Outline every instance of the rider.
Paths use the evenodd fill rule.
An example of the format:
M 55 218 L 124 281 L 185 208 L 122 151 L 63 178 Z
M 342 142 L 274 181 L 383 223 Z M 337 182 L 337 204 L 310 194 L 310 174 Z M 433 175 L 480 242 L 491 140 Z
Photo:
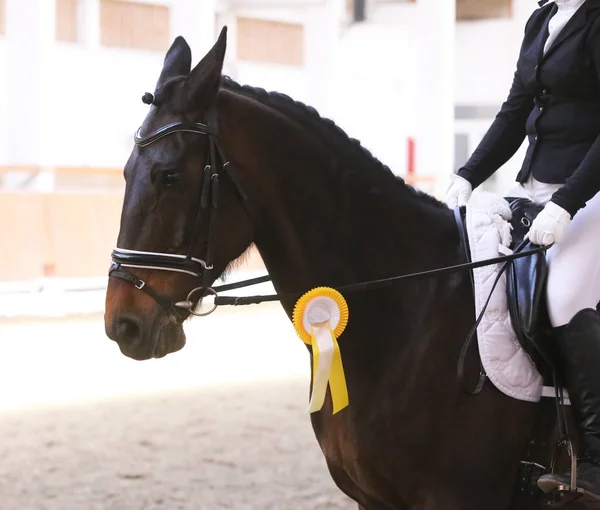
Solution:
M 471 157 L 452 179 L 444 201 L 452 208 L 467 203 L 472 191 L 512 157 L 527 136 L 528 145 L 523 164 L 516 178 L 518 185 L 507 196 L 525 197 L 545 206 L 530 227 L 528 237 L 532 243 L 546 246 L 554 244 L 547 252 L 549 271 L 546 291 L 549 314 L 565 369 L 565 382 L 581 441 L 577 471 L 579 486 L 600 498 L 600 315 L 595 311 L 600 299 L 600 141 L 600 0 L 542 0 L 527 22 L 511 89 L 497 116 Z M 569 473 L 562 475 L 544 475 L 537 482 L 544 492 L 556 490 L 559 485 L 569 485 Z

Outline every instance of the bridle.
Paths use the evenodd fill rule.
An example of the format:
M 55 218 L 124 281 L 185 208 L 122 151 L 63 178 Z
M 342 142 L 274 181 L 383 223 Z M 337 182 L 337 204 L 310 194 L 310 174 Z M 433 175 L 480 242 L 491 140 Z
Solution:
M 182 132 L 194 133 L 208 136 L 209 150 L 203 172 L 203 181 L 200 202 L 192 235 L 185 254 L 177 254 L 134 250 L 118 247 L 114 248 L 111 255 L 112 263 L 107 275 L 125 280 L 150 296 L 170 314 L 181 317 L 180 308 L 193 315 L 202 316 L 212 313 L 216 307 L 216 303 L 210 310 L 203 312 L 194 311 L 193 296 L 200 293 L 216 295 L 216 290 L 204 284 L 209 280 L 213 267 L 211 243 L 218 203 L 219 171 L 226 170 L 229 164 L 224 157 L 217 140 L 218 132 L 216 120 L 216 110 L 212 107 L 207 114 L 207 123 L 174 122 L 161 127 L 146 136 L 142 136 L 140 127 L 134 135 L 134 142 L 139 147 L 145 147 L 173 133 Z M 170 299 L 161 295 L 143 280 L 123 268 L 140 268 L 185 273 L 202 279 L 202 285 L 191 290 L 184 301 L 174 302 Z M 204 259 L 191 256 L 205 214 L 209 225 Z M 219 159 L 222 163 L 220 169 L 218 163 Z

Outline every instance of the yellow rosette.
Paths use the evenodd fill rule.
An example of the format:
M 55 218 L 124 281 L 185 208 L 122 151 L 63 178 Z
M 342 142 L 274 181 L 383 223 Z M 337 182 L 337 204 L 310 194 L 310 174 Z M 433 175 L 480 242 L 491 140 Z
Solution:
M 313 381 L 310 401 L 307 411 L 311 413 L 321 409 L 324 402 L 327 386 L 329 385 L 333 403 L 333 415 L 348 405 L 348 394 L 339 345 L 337 340 L 347 325 L 349 313 L 347 303 L 341 294 L 334 289 L 326 287 L 320 287 L 311 290 L 302 296 L 296 303 L 293 315 L 293 325 L 300 338 L 307 344 L 312 346 L 313 362 Z

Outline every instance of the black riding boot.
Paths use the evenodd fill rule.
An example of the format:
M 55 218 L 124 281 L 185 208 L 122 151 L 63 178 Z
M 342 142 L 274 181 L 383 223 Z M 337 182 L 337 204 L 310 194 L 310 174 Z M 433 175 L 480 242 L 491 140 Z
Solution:
M 600 316 L 595 309 L 588 308 L 577 313 L 568 324 L 555 329 L 555 338 L 564 364 L 565 374 L 565 385 L 568 392 L 572 410 L 578 429 L 580 440 L 580 446 L 578 450 L 577 486 L 582 488 L 600 498 Z M 552 492 L 562 485 L 570 486 L 570 473 L 543 475 L 538 481 L 538 485 L 543 492 Z

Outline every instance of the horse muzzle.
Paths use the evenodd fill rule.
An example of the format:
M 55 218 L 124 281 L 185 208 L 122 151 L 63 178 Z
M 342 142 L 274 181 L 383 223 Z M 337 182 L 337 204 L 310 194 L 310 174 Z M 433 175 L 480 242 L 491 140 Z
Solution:
M 185 334 L 181 323 L 171 316 L 160 313 L 156 314 L 153 320 L 149 321 L 137 313 L 125 313 L 116 316 L 105 325 L 106 334 L 109 338 L 117 343 L 122 353 L 126 356 L 136 360 L 144 360 L 163 357 L 184 347 L 186 340 Z

